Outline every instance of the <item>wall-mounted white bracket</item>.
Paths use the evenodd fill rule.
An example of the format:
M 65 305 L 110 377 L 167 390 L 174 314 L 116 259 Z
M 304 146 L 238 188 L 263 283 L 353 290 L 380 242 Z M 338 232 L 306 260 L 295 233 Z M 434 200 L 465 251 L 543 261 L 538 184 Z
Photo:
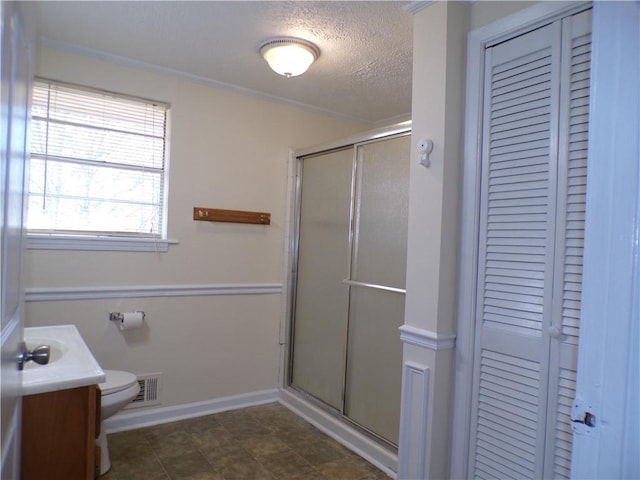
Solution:
M 430 162 L 429 155 L 433 149 L 433 141 L 429 139 L 423 139 L 418 145 L 418 150 L 421 154 L 420 157 L 419 164 L 427 168 L 430 166 Z

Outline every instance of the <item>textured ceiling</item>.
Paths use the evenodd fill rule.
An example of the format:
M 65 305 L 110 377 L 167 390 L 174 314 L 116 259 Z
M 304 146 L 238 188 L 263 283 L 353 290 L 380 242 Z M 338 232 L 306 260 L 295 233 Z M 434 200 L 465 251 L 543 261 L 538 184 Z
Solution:
M 171 1 L 143 2 L 96 1 L 78 2 L 45 1 L 34 4 L 38 17 L 38 35 L 45 44 L 75 50 L 100 52 L 177 71 L 303 104 L 367 122 L 378 123 L 404 115 L 408 117 L 411 107 L 412 40 L 412 17 L 402 9 L 408 2 L 365 1 L 227 2 L 216 1 L 194 2 Z M 272 72 L 257 52 L 260 42 L 275 36 L 297 36 L 313 42 L 322 50 L 319 58 L 303 76 L 287 79 Z

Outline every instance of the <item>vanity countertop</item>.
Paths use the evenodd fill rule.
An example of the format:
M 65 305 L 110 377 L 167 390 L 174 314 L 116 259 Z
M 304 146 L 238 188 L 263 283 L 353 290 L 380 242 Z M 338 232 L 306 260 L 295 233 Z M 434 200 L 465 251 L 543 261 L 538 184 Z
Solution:
M 100 383 L 105 381 L 106 375 L 85 343 L 75 325 L 61 325 L 57 326 L 30 327 L 24 329 L 24 340 L 29 351 L 40 345 L 49 345 L 51 349 L 49 363 L 45 365 L 39 365 L 32 361 L 25 364 L 22 373 L 22 395 L 30 395 L 81 387 Z

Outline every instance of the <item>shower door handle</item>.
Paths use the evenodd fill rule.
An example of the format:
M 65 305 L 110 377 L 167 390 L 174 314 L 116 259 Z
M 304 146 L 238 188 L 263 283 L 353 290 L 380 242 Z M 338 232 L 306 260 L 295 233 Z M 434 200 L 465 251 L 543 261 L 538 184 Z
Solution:
M 361 282 L 347 279 L 343 279 L 342 284 L 353 286 L 356 286 L 381 290 L 388 291 L 396 293 L 406 294 L 406 289 L 404 289 L 365 282 Z

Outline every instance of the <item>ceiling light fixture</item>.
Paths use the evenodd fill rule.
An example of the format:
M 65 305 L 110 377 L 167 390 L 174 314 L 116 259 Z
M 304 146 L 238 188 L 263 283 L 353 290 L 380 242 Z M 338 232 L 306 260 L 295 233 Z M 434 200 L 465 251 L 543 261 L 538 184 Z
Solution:
M 278 37 L 267 40 L 260 45 L 259 52 L 267 62 L 273 71 L 288 78 L 293 76 L 297 76 L 305 72 L 309 67 L 320 55 L 320 50 L 316 45 L 308 41 L 302 39 L 289 37 Z

